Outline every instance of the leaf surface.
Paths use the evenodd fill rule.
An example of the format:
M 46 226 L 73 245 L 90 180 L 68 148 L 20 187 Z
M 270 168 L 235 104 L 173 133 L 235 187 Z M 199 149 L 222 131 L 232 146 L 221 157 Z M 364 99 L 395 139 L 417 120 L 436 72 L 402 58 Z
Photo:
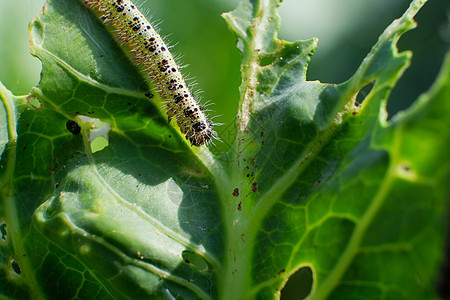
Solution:
M 51 0 L 32 26 L 32 51 L 43 63 L 41 81 L 27 98 L 15 98 L 2 88 L 2 120 L 0 124 L 2 211 L 9 234 L 2 251 L 4 257 L 12 257 L 22 272 L 8 279 L 12 287 L 27 287 L 31 297 L 47 298 L 112 299 L 272 299 L 277 297 L 289 278 L 299 270 L 311 270 L 313 283 L 309 299 L 364 299 L 368 298 L 425 299 L 435 297 L 434 284 L 442 257 L 448 193 L 450 122 L 447 116 L 450 110 L 450 61 L 448 57 L 434 86 L 407 111 L 396 116 L 388 123 L 385 107 L 390 91 L 410 63 L 411 52 L 397 53 L 396 43 L 403 33 L 415 27 L 413 18 L 424 2 L 414 0 L 406 13 L 388 27 L 352 77 L 339 85 L 306 80 L 307 66 L 317 46 L 317 39 L 291 43 L 277 38 L 280 19 L 277 13 L 278 0 L 242 1 L 238 9 L 223 16 L 238 39 L 237 45 L 242 54 L 242 77 L 235 141 L 226 155 L 216 156 L 207 147 L 191 148 L 176 128 L 169 124 L 158 95 L 118 44 L 100 21 L 76 0 Z M 359 90 L 368 85 L 373 87 L 361 103 L 355 103 Z M 99 151 L 92 147 L 97 137 L 102 137 L 108 146 Z M 9 295 L 18 295 L 27 289 L 10 288 Z

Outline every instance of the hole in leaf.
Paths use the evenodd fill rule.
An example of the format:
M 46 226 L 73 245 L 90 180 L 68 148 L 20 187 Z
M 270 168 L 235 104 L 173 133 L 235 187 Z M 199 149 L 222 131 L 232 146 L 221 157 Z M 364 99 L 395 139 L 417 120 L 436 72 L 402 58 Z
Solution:
M 280 300 L 296 300 L 305 299 L 310 293 L 312 288 L 313 280 L 312 271 L 310 267 L 303 267 L 298 270 L 293 274 L 291 275 L 281 291 L 281 295 Z
M 1 239 L 6 240 L 7 233 L 6 229 L 6 225 L 7 227 L 6 223 L 4 223 L 0 225 L 0 230 L 2 237 L 1 235 Z
M 185 262 L 194 266 L 201 272 L 206 272 L 208 269 L 208 265 L 206 261 L 199 255 L 191 251 L 185 250 L 182 252 L 182 256 Z
M 38 20 L 34 20 L 33 23 L 32 27 L 33 37 L 33 42 L 37 45 L 41 45 L 45 42 L 43 42 L 44 38 L 44 25 Z
M 449 285 L 450 279 L 450 222 L 447 220 L 447 225 L 446 242 L 444 256 L 441 263 L 439 275 L 437 281 L 436 289 L 438 293 L 442 299 L 450 299 L 450 283 Z
M 409 162 L 405 161 L 398 164 L 396 169 L 399 176 L 405 179 L 411 180 L 415 180 L 417 179 L 417 175 L 415 171 Z
M 357 95 L 355 104 L 356 106 L 360 106 L 361 104 L 369 94 L 371 91 L 374 85 L 373 81 L 362 88 L 360 90 Z
M 275 57 L 265 56 L 261 58 L 260 62 L 260 66 L 263 67 L 267 66 L 273 63 L 276 59 Z
M 37 97 L 33 96 L 28 96 L 27 99 L 27 101 L 33 108 L 38 109 L 42 109 L 42 104 L 41 102 Z
M 14 260 L 12 260 L 11 265 L 13 269 L 17 274 L 21 274 L 21 270 L 19 264 Z
M 75 119 L 76 123 L 81 127 L 83 134 L 89 143 L 90 148 L 92 153 L 94 153 L 102 150 L 109 145 L 109 133 L 111 129 L 110 125 L 106 122 L 104 122 L 96 118 L 92 118 L 85 116 L 76 116 Z
M 96 138 L 91 142 L 91 149 L 92 153 L 94 153 L 102 150 L 108 146 L 109 144 L 108 140 L 102 136 L 100 136 Z

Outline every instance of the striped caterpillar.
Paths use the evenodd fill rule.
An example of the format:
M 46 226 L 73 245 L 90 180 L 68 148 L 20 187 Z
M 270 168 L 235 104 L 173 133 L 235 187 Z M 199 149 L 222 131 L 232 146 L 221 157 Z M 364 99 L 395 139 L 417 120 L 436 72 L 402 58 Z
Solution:
M 193 146 L 200 146 L 209 142 L 215 134 L 210 121 L 191 93 L 180 71 L 180 67 L 176 63 L 163 40 L 134 4 L 128 0 L 81 0 L 85 6 L 92 10 L 104 23 L 108 23 L 114 30 L 118 42 L 127 45 L 130 49 L 130 56 L 146 73 L 157 85 L 161 97 L 167 106 L 167 112 L 169 123 L 174 116 L 181 131 Z

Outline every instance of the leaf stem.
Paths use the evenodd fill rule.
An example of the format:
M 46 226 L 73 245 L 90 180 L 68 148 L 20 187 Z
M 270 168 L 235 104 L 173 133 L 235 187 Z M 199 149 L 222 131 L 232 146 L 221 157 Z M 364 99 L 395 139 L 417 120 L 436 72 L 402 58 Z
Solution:
M 252 268 L 253 241 L 256 237 L 251 227 L 254 223 L 250 221 L 250 210 L 239 210 L 235 204 L 236 198 L 232 196 L 233 189 L 240 186 L 242 176 L 239 162 L 242 152 L 240 140 L 246 129 L 252 113 L 254 100 L 258 83 L 257 77 L 260 72 L 259 58 L 260 54 L 261 35 L 265 31 L 263 19 L 267 17 L 265 14 L 266 8 L 275 2 L 272 0 L 248 0 L 240 4 L 251 6 L 252 15 L 248 17 L 249 27 L 245 30 L 234 30 L 240 38 L 240 42 L 244 43 L 241 50 L 243 55 L 241 72 L 242 76 L 242 82 L 240 88 L 239 110 L 237 116 L 237 137 L 233 145 L 229 175 L 235 181 L 228 181 L 227 184 L 219 187 L 220 194 L 225 195 L 221 200 L 224 213 L 223 217 L 226 232 L 225 241 L 225 256 L 224 271 L 220 280 L 219 299 L 248 299 L 249 288 Z M 233 27 L 241 29 L 235 16 L 229 13 L 226 17 Z
M 16 156 L 17 134 L 16 129 L 17 125 L 16 112 L 16 106 L 26 102 L 26 96 L 16 98 L 16 103 L 14 103 L 14 96 L 0 82 L 0 97 L 5 107 L 7 118 L 8 141 L 2 154 L 6 161 L 6 165 L 3 166 L 2 176 L 0 178 L 0 200 L 6 224 L 8 228 L 8 241 L 10 253 L 9 258 L 11 261 L 13 259 L 18 262 L 22 271 L 20 278 L 27 286 L 33 298 L 45 299 L 38 285 L 34 276 L 36 273 L 26 254 L 23 236 L 24 227 L 21 224 L 17 209 L 17 204 L 18 198 L 12 195 L 16 195 L 12 183 L 16 162 Z

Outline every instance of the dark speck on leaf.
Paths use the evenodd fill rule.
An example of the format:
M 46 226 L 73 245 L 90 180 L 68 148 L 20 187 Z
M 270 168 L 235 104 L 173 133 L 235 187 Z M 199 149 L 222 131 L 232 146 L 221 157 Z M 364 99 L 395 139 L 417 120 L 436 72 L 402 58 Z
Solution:
M 76 122 L 72 120 L 68 120 L 66 123 L 66 127 L 68 131 L 72 133 L 73 135 L 77 135 L 81 132 L 81 128 L 79 124 Z
M 235 188 L 232 194 L 232 195 L 236 197 L 239 196 L 239 189 L 237 188 Z
M 0 237 L 4 240 L 6 240 L 7 233 L 6 228 L 6 224 L 4 223 L 0 225 L 0 229 L 2 237 Z
M 255 180 L 255 182 L 253 182 L 251 188 L 253 192 L 256 192 L 258 188 L 258 184 Z
M 404 171 L 408 172 L 412 170 L 411 169 L 409 165 L 408 164 L 404 164 L 400 167 L 402 167 Z
M 11 264 L 11 265 L 13 269 L 17 274 L 21 274 L 21 270 L 20 267 L 17 262 L 13 260 Z

